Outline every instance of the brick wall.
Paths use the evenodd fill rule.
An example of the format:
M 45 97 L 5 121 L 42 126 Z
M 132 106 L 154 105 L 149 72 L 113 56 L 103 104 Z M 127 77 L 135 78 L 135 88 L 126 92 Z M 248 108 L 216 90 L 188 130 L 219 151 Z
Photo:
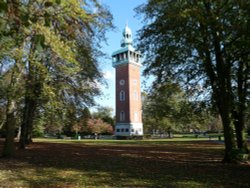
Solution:
M 132 64 L 125 64 L 116 67 L 116 122 L 119 123 L 126 123 L 133 122 L 138 123 L 142 122 L 141 119 L 141 102 L 140 81 L 140 67 Z M 120 101 L 120 92 L 121 90 L 125 91 L 125 101 Z M 120 121 L 120 114 L 121 110 L 125 112 L 125 119 L 124 121 Z M 120 80 L 124 80 L 124 85 L 120 85 Z M 137 114 L 137 119 L 135 116 L 135 111 Z

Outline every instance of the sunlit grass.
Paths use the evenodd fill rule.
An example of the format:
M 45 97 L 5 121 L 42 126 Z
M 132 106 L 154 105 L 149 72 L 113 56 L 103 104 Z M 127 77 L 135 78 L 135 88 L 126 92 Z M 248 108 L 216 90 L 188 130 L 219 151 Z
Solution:
M 94 144 L 135 144 L 164 144 L 170 142 L 178 142 L 197 141 L 207 141 L 210 139 L 206 138 L 195 138 L 189 137 L 185 138 L 181 137 L 176 137 L 178 138 L 160 139 L 153 139 L 135 140 L 118 140 L 112 139 L 114 140 L 110 140 L 96 139 L 98 140 L 92 139 L 83 139 L 79 140 L 75 139 L 55 139 L 37 138 L 33 140 L 36 142 L 44 142 L 63 143 L 75 143 Z

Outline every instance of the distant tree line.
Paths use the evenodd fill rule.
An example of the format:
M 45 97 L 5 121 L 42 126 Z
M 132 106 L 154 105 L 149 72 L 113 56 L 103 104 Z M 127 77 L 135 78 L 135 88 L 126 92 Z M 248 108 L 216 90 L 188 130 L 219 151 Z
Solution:
M 56 137 L 60 138 L 67 137 L 73 137 L 77 138 L 78 136 L 93 135 L 93 134 L 112 135 L 114 126 L 114 119 L 112 116 L 112 109 L 108 107 L 98 107 L 96 112 L 91 113 L 86 106 L 79 114 L 72 113 L 70 119 L 71 121 L 62 122 L 59 124 L 55 122 L 51 122 L 44 118 L 37 118 L 34 124 L 34 128 L 32 133 L 33 137 Z
M 80 114 L 71 114 L 70 121 L 62 122 L 52 121 L 48 120 L 47 117 L 42 117 L 43 114 L 39 114 L 34 121 L 32 133 L 32 137 L 41 137 L 39 138 L 46 137 L 57 138 L 70 137 L 77 138 L 78 136 L 93 135 L 93 134 L 112 135 L 114 127 L 114 118 L 112 117 L 112 113 L 113 109 L 106 107 L 98 107 L 96 112 L 91 113 L 87 107 L 85 107 Z M 5 138 L 7 133 L 6 131 L 6 127 L 2 126 L 0 130 L 0 138 Z M 15 137 L 20 138 L 20 130 L 17 126 L 15 129 Z
M 169 134 L 176 133 L 195 133 L 218 132 L 222 132 L 222 127 L 221 120 L 216 112 L 211 105 L 205 101 L 188 96 L 186 91 L 181 88 L 179 84 L 170 82 L 166 82 L 162 84 L 159 84 L 155 82 L 151 88 L 148 92 L 142 94 L 143 102 L 143 117 L 144 133 L 149 135 L 156 134 L 164 134 L 167 136 L 172 136 Z

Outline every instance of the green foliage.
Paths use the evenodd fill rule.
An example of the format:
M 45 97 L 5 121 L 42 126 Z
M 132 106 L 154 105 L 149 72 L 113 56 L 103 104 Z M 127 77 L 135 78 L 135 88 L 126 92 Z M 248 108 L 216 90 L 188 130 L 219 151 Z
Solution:
M 112 117 L 113 109 L 110 107 L 105 107 L 99 106 L 97 109 L 97 111 L 93 113 L 93 118 L 98 119 L 103 119 L 101 120 L 109 124 L 113 127 L 114 127 L 114 118 Z
M 202 93 L 201 98 L 209 101 L 216 106 L 217 110 L 221 116 L 225 136 L 226 156 L 230 156 L 230 152 L 235 146 L 235 139 L 233 133 L 232 123 L 234 123 L 237 135 L 237 143 L 239 148 L 246 146 L 246 142 L 242 138 L 242 132 L 245 128 L 245 124 L 244 119 L 249 99 L 248 83 L 249 81 L 249 38 L 248 30 L 249 26 L 249 1 L 203 1 L 187 0 L 181 1 L 149 0 L 147 3 L 137 8 L 137 13 L 144 15 L 145 26 L 139 31 L 139 43 L 138 47 L 145 56 L 144 64 L 146 68 L 144 73 L 156 75 L 156 80 L 160 84 L 174 80 L 187 88 L 187 91 L 195 96 Z
M 40 138 L 39 137 L 41 138 L 42 137 L 44 137 L 44 126 L 42 125 L 35 124 L 35 125 L 32 132 L 32 136 L 35 138 L 38 138 L 36 137 Z
M 34 131 L 39 132 L 42 130 L 51 130 L 60 132 L 61 128 L 75 118 L 81 109 L 85 106 L 94 104 L 93 97 L 100 93 L 97 82 L 101 82 L 101 75 L 98 68 L 98 59 L 102 54 L 100 50 L 100 41 L 105 41 L 105 34 L 106 30 L 112 28 L 112 16 L 107 9 L 94 0 L 86 2 L 75 0 L 50 0 L 48 1 L 37 0 L 33 1 L 13 1 L 1 2 L 0 17 L 0 61 L 1 75 L 1 89 L 8 79 L 9 76 L 14 75 L 14 79 L 11 79 L 14 87 L 10 87 L 6 84 L 9 89 L 3 90 L 11 97 L 7 100 L 15 100 L 16 102 L 21 103 L 23 115 L 22 124 L 22 132 L 33 129 L 33 121 L 36 126 Z M 68 115 L 71 110 L 75 112 L 73 117 Z M 96 7 L 96 12 L 91 10 Z
M 184 93 L 184 92 L 178 84 L 168 82 L 160 85 L 155 83 L 152 88 L 148 95 L 144 97 L 143 106 L 143 120 L 144 124 L 145 132 L 150 134 L 154 131 L 158 130 L 160 132 L 165 133 L 169 131 L 185 132 L 189 132 L 191 130 L 198 131 L 203 130 L 203 131 L 211 129 L 208 126 L 209 122 L 213 119 L 208 105 L 207 107 L 203 102 L 199 101 L 190 100 Z
M 236 149 L 231 152 L 231 157 L 233 161 L 238 162 L 248 162 L 250 159 L 250 155 L 244 151 L 243 151 L 239 149 Z
M 80 121 L 83 127 L 87 127 L 87 124 L 88 120 L 92 118 L 92 116 L 88 108 L 86 107 L 85 107 L 82 112 L 82 114 L 80 118 Z

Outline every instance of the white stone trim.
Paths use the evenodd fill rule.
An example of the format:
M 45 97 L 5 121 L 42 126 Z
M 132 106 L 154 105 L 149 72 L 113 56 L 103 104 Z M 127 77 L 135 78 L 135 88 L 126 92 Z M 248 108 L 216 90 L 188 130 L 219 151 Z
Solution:
M 143 134 L 143 124 L 141 123 L 117 123 L 115 127 L 115 136 L 142 136 Z M 117 129 L 119 129 L 119 132 L 117 132 Z M 127 132 L 125 131 L 128 130 Z M 135 131 L 132 131 L 133 130 Z

